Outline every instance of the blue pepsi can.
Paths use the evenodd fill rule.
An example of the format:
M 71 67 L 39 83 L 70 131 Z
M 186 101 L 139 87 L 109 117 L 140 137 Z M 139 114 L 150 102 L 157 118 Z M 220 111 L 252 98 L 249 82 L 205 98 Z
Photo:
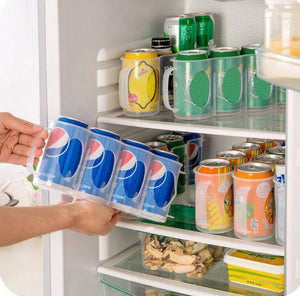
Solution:
M 148 177 L 148 185 L 146 189 L 146 193 L 143 205 L 142 210 L 141 216 L 158 222 L 165 222 L 168 214 L 172 199 L 176 194 L 177 182 L 180 169 L 182 165 L 178 160 L 178 156 L 174 154 L 167 152 L 158 150 L 154 150 L 152 159 L 151 164 L 150 174 Z
M 50 135 L 45 148 L 44 153 L 37 170 L 37 183 L 40 185 L 44 185 L 55 188 L 60 189 L 61 186 L 73 189 L 77 181 L 84 152 L 89 136 L 89 132 L 87 129 L 88 125 L 76 119 L 61 116 L 50 126 L 51 130 Z
M 119 160 L 117 176 L 111 200 L 112 205 L 117 208 L 126 212 L 130 212 L 132 208 L 136 209 L 140 209 L 142 205 L 144 194 L 144 187 L 150 165 L 152 154 L 148 145 L 132 140 L 126 139 L 123 141 L 123 145 Z
M 108 200 L 114 172 L 122 145 L 119 135 L 107 130 L 96 128 L 91 128 L 90 130 L 91 134 L 89 140 L 86 150 L 85 158 L 80 183 L 79 191 Z
M 175 133 L 183 136 L 185 142 L 187 147 L 188 172 L 188 184 L 190 185 L 195 184 L 195 175 L 193 171 L 193 169 L 199 165 L 202 159 L 203 138 L 201 134 L 196 133 L 192 133 L 183 132 L 179 133 Z

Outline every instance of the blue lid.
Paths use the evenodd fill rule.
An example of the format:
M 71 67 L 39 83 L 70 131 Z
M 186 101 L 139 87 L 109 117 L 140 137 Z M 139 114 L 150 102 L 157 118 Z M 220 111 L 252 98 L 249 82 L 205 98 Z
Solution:
M 109 131 L 107 130 L 94 127 L 93 127 L 89 129 L 91 130 L 90 131 L 98 134 L 113 138 L 119 140 L 120 140 L 120 136 L 117 134 L 111 131 Z
M 171 159 L 171 160 L 178 161 L 179 157 L 176 155 L 172 153 L 160 150 L 153 150 L 152 153 L 156 155 Z
M 89 127 L 87 126 L 89 125 L 85 123 L 76 119 L 71 118 L 69 117 L 61 116 L 57 119 L 59 120 L 57 121 L 64 122 L 78 126 L 85 128 Z
M 150 147 L 149 146 L 145 144 L 134 140 L 128 139 L 123 139 L 122 142 L 129 145 L 143 149 L 149 151 L 150 149 Z

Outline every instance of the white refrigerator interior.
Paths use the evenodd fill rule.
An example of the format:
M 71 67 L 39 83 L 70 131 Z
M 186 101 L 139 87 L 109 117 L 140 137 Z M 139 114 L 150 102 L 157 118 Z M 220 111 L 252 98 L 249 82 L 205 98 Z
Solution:
M 247 242 L 231 236 L 212 235 L 193 231 L 153 225 L 136 221 L 122 220 L 111 234 L 105 237 L 88 237 L 69 231 L 64 231 L 52 234 L 45 240 L 44 257 L 49 264 L 45 271 L 45 296 L 105 295 L 106 291 L 100 282 L 97 268 L 105 259 L 109 261 L 99 267 L 98 271 L 107 275 L 137 283 L 157 287 L 187 295 L 236 295 L 218 289 L 217 285 L 210 287 L 203 287 L 168 279 L 161 279 L 156 276 L 145 275 L 138 271 L 131 271 L 115 267 L 136 250 L 135 244 L 139 238 L 137 231 L 146 232 L 232 248 L 237 248 L 276 255 L 285 255 L 286 264 L 285 281 L 286 292 L 294 291 L 300 284 L 300 252 L 299 225 L 296 214 L 300 212 L 300 203 L 296 195 L 300 190 L 299 180 L 300 146 L 297 130 L 300 112 L 300 96 L 294 92 L 288 99 L 288 127 L 286 132 L 284 120 L 278 120 L 277 113 L 260 117 L 261 124 L 252 125 L 255 118 L 247 117 L 245 121 L 243 116 L 227 121 L 222 128 L 218 119 L 210 119 L 194 123 L 175 122 L 170 116 L 153 119 L 140 120 L 123 117 L 119 109 L 118 96 L 118 75 L 121 68 L 120 58 L 125 49 L 137 47 L 149 47 L 150 38 L 162 35 L 164 19 L 168 16 L 201 11 L 214 13 L 216 22 L 215 43 L 219 46 L 239 46 L 262 42 L 264 35 L 264 13 L 265 5 L 263 0 L 226 1 L 204 0 L 65 0 L 38 1 L 39 19 L 40 79 L 41 86 L 42 102 L 47 110 L 48 120 L 54 120 L 60 115 L 70 116 L 88 122 L 92 127 L 96 125 L 114 130 L 120 133 L 122 137 L 134 135 L 141 140 L 146 140 L 167 130 L 205 133 L 205 145 L 204 158 L 213 157 L 217 152 L 229 147 L 234 143 L 242 142 L 247 137 L 254 137 L 287 140 L 288 157 L 287 173 L 289 180 L 287 190 L 288 194 L 287 209 L 288 213 L 286 246 L 282 247 L 272 242 Z M 55 203 L 61 197 L 50 192 L 50 202 Z M 112 257 L 127 249 L 111 261 Z M 217 276 L 225 272 L 220 269 Z M 236 121 L 242 121 L 237 127 Z M 286 115 L 282 112 L 280 119 Z

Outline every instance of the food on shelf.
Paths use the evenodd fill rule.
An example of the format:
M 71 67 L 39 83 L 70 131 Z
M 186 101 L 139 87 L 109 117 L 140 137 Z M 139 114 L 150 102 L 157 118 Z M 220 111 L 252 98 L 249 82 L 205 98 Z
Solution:
M 143 262 L 146 267 L 155 270 L 160 270 L 177 273 L 184 274 L 192 278 L 200 278 L 207 272 L 208 268 L 220 260 L 223 254 L 223 248 L 215 246 L 211 246 L 196 242 L 183 240 L 161 236 L 157 236 L 152 234 L 147 234 L 143 246 Z

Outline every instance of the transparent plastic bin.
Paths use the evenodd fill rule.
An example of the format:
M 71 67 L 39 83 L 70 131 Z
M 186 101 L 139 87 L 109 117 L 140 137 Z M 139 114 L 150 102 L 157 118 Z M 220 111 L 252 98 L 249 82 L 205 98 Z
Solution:
M 143 263 L 145 268 L 153 270 L 159 270 L 173 274 L 176 279 L 176 275 L 184 275 L 188 278 L 200 278 L 204 276 L 210 267 L 223 258 L 223 248 L 221 247 L 208 245 L 196 242 L 188 241 L 150 234 L 143 234 L 141 239 Z
M 232 184 L 232 172 L 221 174 L 204 174 L 197 171 L 198 167 L 194 169 L 195 177 L 195 195 L 196 203 L 195 207 L 196 213 L 196 225 L 197 229 L 203 232 L 220 234 L 221 233 L 225 233 L 231 231 L 233 227 L 233 207 Z
M 273 180 L 273 176 L 265 179 L 252 179 L 240 178 L 233 175 L 234 183 L 234 232 L 237 237 L 253 241 L 259 241 L 268 239 L 273 237 L 274 209 Z
M 275 238 L 277 243 L 281 245 L 285 245 L 285 231 L 286 203 L 286 185 L 275 180 L 274 182 L 275 192 L 276 211 L 275 226 Z

